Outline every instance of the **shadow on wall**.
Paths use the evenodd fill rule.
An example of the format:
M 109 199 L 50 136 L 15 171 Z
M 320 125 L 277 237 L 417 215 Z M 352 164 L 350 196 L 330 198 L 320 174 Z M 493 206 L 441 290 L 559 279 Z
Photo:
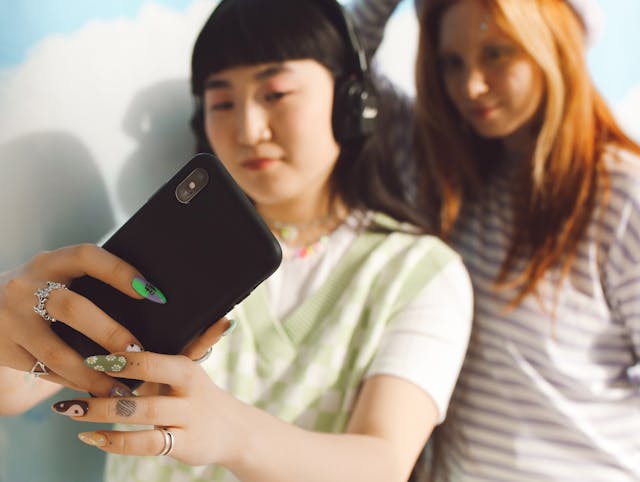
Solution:
M 102 429 L 109 429 L 109 426 L 92 423 L 79 423 L 54 413 L 50 407 L 53 403 L 78 397 L 78 392 L 65 389 L 18 417 L 0 417 L 0 482 L 101 482 L 103 478 L 105 455 L 100 450 L 86 445 L 77 439 L 78 432 Z
M 127 218 L 134 212 L 185 163 L 194 155 L 195 142 L 189 126 L 193 105 L 188 81 L 184 79 L 174 79 L 157 83 L 139 92 L 134 98 L 125 115 L 124 122 L 124 131 L 136 141 L 137 147 L 126 160 L 117 180 L 117 197 Z
M 97 242 L 115 223 L 105 184 L 93 158 L 85 146 L 75 136 L 62 132 L 38 132 L 21 137 L 0 145 L 0 226 L 4 226 L 0 240 L 0 271 L 22 264 L 38 251 L 84 242 Z
M 71 135 L 61 132 L 37 132 L 18 138 L 0 146 L 0 224 L 3 228 L 0 237 L 0 272 L 26 261 L 38 251 L 83 242 L 96 242 L 112 227 L 114 220 L 105 185 L 93 158 L 83 144 Z M 77 432 L 88 428 L 53 413 L 50 408 L 50 402 L 72 398 L 74 393 L 67 390 L 19 417 L 0 419 L 0 481 L 5 482 L 31 482 L 35 480 L 92 482 L 102 480 L 103 453 L 82 444 L 76 437 Z

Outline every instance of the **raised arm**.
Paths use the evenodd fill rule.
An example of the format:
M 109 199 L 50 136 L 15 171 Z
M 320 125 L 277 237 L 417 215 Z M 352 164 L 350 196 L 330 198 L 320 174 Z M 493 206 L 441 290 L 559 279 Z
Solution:
M 350 12 L 359 35 L 363 47 L 369 58 L 372 58 L 380 45 L 384 35 L 384 31 L 387 23 L 400 1 L 401 0 L 354 0 L 347 5 Z

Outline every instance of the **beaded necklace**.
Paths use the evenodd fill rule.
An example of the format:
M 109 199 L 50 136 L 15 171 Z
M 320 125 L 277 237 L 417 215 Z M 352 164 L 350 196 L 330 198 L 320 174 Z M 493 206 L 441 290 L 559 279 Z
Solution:
M 313 229 L 320 229 L 324 226 L 337 221 L 337 216 L 334 211 L 322 218 L 303 223 L 291 223 L 265 219 L 270 228 L 275 232 L 276 236 L 281 242 L 285 259 L 302 259 L 312 255 L 321 253 L 325 250 L 330 238 L 330 233 L 324 233 L 318 238 L 312 242 L 301 246 L 296 246 L 292 244 L 300 235 L 301 231 Z M 332 226 L 330 232 L 334 231 L 337 226 Z

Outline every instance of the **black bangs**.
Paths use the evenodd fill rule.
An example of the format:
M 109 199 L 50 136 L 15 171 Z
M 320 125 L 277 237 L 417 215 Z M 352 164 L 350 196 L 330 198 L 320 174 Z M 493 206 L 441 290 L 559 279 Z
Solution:
M 236 66 L 304 59 L 314 59 L 329 69 L 336 78 L 343 75 L 348 67 L 348 55 L 344 35 L 339 31 L 335 20 L 319 0 L 222 0 L 205 24 L 197 39 L 192 56 L 192 91 L 197 97 L 202 94 L 205 80 L 212 74 Z

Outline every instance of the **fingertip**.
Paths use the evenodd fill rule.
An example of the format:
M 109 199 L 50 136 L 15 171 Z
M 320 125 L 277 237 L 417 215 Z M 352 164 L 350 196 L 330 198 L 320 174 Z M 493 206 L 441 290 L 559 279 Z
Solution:
M 229 325 L 222 334 L 223 337 L 229 335 L 235 331 L 237 325 L 237 321 L 236 323 L 235 319 L 229 319 Z

